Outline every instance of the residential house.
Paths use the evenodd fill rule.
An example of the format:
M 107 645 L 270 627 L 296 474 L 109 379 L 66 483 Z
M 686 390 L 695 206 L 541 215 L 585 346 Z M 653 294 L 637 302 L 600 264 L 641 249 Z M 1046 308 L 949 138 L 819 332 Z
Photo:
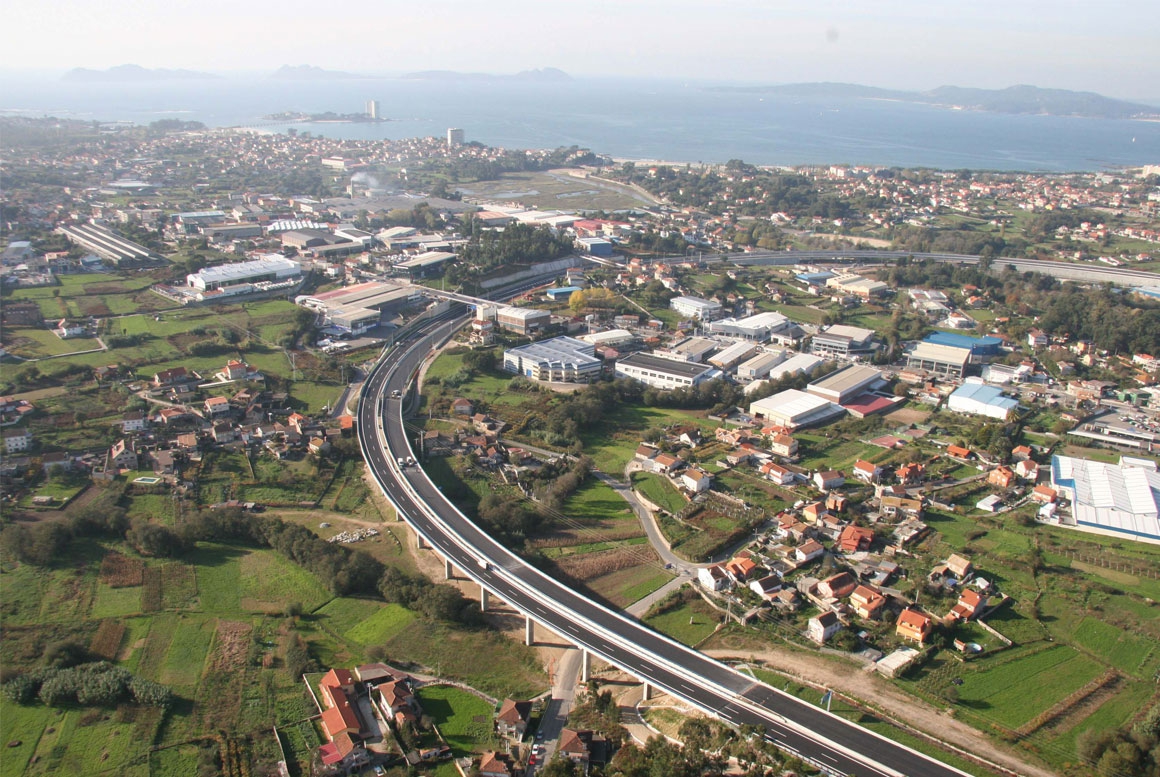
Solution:
M 513 773 L 509 757 L 503 754 L 492 751 L 487 751 L 481 755 L 478 769 L 475 771 L 482 777 L 511 777 Z
M 818 583 L 817 589 L 820 596 L 826 599 L 841 599 L 854 591 L 858 584 L 855 578 L 848 571 L 842 571 L 827 578 Z
M 796 456 L 799 448 L 798 440 L 788 434 L 777 434 L 770 437 L 768 448 L 773 454 L 785 457 L 791 457 Z
M 814 484 L 819 490 L 824 491 L 842 487 L 845 482 L 845 478 L 841 472 L 831 470 L 829 471 L 820 471 L 814 474 L 812 479 Z
M 758 567 L 756 563 L 747 555 L 739 555 L 725 564 L 725 571 L 735 583 L 744 583 L 751 577 Z
M 1011 454 L 1012 458 L 1017 461 L 1025 460 L 1031 458 L 1033 454 L 1033 451 L 1031 447 L 1026 445 L 1021 445 L 1012 449 Z
M 498 733 L 503 736 L 518 740 L 525 736 L 533 706 L 531 701 L 517 701 L 510 699 L 505 699 L 496 717 L 496 728 Z
M 881 515 L 890 518 L 902 517 L 907 518 L 920 519 L 923 514 L 923 502 L 921 498 L 911 498 L 895 496 L 882 496 L 879 501 L 879 511 Z
M 151 453 L 153 471 L 155 475 L 170 475 L 174 474 L 175 468 L 175 458 L 173 452 L 168 450 L 162 450 Z
M 908 607 L 900 614 L 896 624 L 896 635 L 901 638 L 911 640 L 923 644 L 932 631 L 932 621 L 930 617 L 914 609 Z
M 695 467 L 690 467 L 681 473 L 680 480 L 683 487 L 692 493 L 701 493 L 710 489 L 712 481 L 712 476 L 703 470 Z
M 1058 492 L 1053 488 L 1044 484 L 1037 486 L 1032 490 L 1031 497 L 1033 500 L 1042 504 L 1051 504 L 1055 502 L 1058 496 Z
M 158 388 L 172 386 L 194 380 L 198 379 L 197 374 L 184 367 L 175 367 L 154 374 L 152 381 L 153 385 Z
M 26 428 L 19 428 L 17 429 L 5 429 L 2 434 L 4 444 L 5 452 L 10 454 L 16 452 L 27 450 L 32 446 L 32 433 Z
M 878 591 L 868 586 L 858 585 L 852 593 L 850 599 L 851 606 L 859 618 L 867 620 L 876 620 L 886 602 L 886 597 Z
M 652 460 L 652 471 L 661 474 L 668 475 L 685 463 L 679 458 L 666 453 L 662 453 L 655 456 Z
M 709 567 L 703 567 L 698 570 L 698 582 L 709 591 L 718 592 L 726 590 L 731 587 L 732 581 L 721 565 L 716 565 Z
M 975 617 L 986 607 L 988 600 L 985 594 L 972 588 L 966 588 L 960 592 L 958 601 L 949 613 L 949 617 L 955 620 L 969 620 Z
M 131 411 L 123 414 L 121 422 L 123 432 L 125 433 L 145 431 L 148 419 L 145 413 L 141 411 Z
M 895 528 L 892 533 L 892 537 L 898 546 L 902 547 L 920 540 L 929 532 L 929 527 L 919 519 L 915 518 L 907 518 Z
M 852 470 L 855 477 L 865 483 L 876 483 L 880 477 L 882 472 L 882 468 L 871 462 L 859 459 L 855 463 Z
M 1017 462 L 1014 468 L 1015 474 L 1021 479 L 1035 482 L 1038 477 L 1038 464 L 1030 459 L 1025 459 Z
M 226 379 L 231 381 L 244 379 L 249 374 L 250 370 L 249 366 L 245 363 L 237 360 L 230 360 L 226 365 L 222 373 Z
M 953 554 L 948 557 L 945 563 L 948 572 L 954 576 L 957 580 L 965 580 L 974 570 L 972 562 L 967 558 L 958 554 Z
M 185 450 L 196 450 L 199 446 L 199 441 L 197 433 L 187 433 L 179 434 L 176 438 L 176 444 L 181 448 Z
M 786 468 L 779 465 L 773 462 L 768 462 L 759 467 L 759 472 L 764 476 L 775 483 L 782 486 L 791 485 L 794 481 L 794 473 Z
M 826 497 L 824 504 L 827 511 L 834 513 L 842 513 L 848 507 L 849 501 L 846 496 L 836 493 L 829 493 Z
M 999 466 L 990 472 L 987 479 L 988 483 L 1000 488 L 1009 488 L 1015 483 L 1016 479 L 1015 473 L 1009 468 L 1005 466 Z
M 819 644 L 823 644 L 841 629 L 842 625 L 835 613 L 831 611 L 826 611 L 809 619 L 807 626 L 807 633 L 810 639 Z
M 810 523 L 816 524 L 826 512 L 824 502 L 820 501 L 816 501 L 805 505 L 801 509 L 801 513 L 804 520 Z
M 167 426 L 182 421 L 189 420 L 194 417 L 184 409 L 175 407 L 164 407 L 157 413 L 157 419 Z
M 456 415 L 470 416 L 474 414 L 474 405 L 470 400 L 460 397 L 453 400 L 451 404 L 451 412 Z
M 766 601 L 772 602 L 776 596 L 782 589 L 782 579 L 777 575 L 771 574 L 749 582 L 749 589 Z
M 973 454 L 969 449 L 956 445 L 949 445 L 947 448 L 947 455 L 953 458 L 968 460 L 972 458 Z
M 1048 346 L 1049 342 L 1048 336 L 1043 332 L 1036 329 L 1028 331 L 1028 345 L 1034 349 L 1044 348 Z
M 106 472 L 116 472 L 124 469 L 135 470 L 138 466 L 138 456 L 136 450 L 123 438 L 111 447 L 107 456 L 105 467 Z
M 211 436 L 216 443 L 221 444 L 235 441 L 239 439 L 240 435 L 237 429 L 228 422 L 214 424 L 211 430 Z
M 648 470 L 649 464 L 659 453 L 659 449 L 654 446 L 647 443 L 640 443 L 637 448 L 634 455 L 634 459 L 640 462 L 645 462 L 644 467 Z
M 913 485 L 920 484 L 924 478 L 925 468 L 921 463 L 909 463 L 899 467 L 895 470 L 895 474 L 899 482 L 904 485 Z
M 586 768 L 588 764 L 595 762 L 604 762 L 604 739 L 590 730 L 576 730 L 565 728 L 561 732 L 558 742 L 557 753 Z
M 232 408 L 228 399 L 224 397 L 209 397 L 204 402 L 204 411 L 207 417 L 211 418 L 229 413 Z
M 58 321 L 57 325 L 53 331 L 59 338 L 64 339 L 83 336 L 87 332 L 87 327 L 84 321 L 65 318 Z
M 847 554 L 869 550 L 875 534 L 870 529 L 853 525 L 843 527 L 837 543 L 839 549 Z
M 808 563 L 824 555 L 825 549 L 820 543 L 813 539 L 808 539 L 795 548 L 793 552 L 794 559 L 800 564 Z

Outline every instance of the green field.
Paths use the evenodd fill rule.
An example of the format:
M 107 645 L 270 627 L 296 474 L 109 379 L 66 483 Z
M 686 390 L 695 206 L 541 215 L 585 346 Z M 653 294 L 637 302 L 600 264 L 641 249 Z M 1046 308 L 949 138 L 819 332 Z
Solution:
M 660 613 L 650 615 L 643 620 L 649 626 L 687 645 L 697 645 L 713 633 L 721 622 L 723 615 L 698 598 L 678 602 L 675 606 L 669 606 Z
M 415 614 L 401 606 L 396 604 L 386 604 L 380 606 L 374 613 L 345 632 L 346 637 L 356 643 L 367 646 L 383 644 L 410 626 L 415 619 Z
M 655 505 L 672 513 L 678 512 L 688 503 L 668 479 L 654 473 L 634 472 L 631 479 L 634 489 Z
M 457 758 L 481 752 L 494 744 L 493 725 L 494 706 L 476 695 L 452 686 L 425 686 L 416 693 L 425 714 L 431 717 Z

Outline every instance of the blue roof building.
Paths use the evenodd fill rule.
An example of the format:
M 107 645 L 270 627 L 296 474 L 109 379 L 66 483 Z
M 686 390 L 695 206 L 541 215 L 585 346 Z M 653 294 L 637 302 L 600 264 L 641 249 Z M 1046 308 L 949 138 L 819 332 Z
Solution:
M 567 301 L 574 292 L 582 290 L 577 286 L 567 286 L 565 287 L 553 288 L 546 291 L 546 296 L 553 301 Z
M 796 274 L 796 279 L 804 283 L 812 285 L 821 285 L 831 278 L 836 277 L 835 273 L 825 271 L 820 272 L 806 273 Z
M 980 337 L 951 332 L 936 331 L 927 336 L 923 342 L 971 350 L 972 360 L 986 356 L 993 356 L 1000 353 L 1000 348 L 1003 342 L 1000 338 L 985 336 Z

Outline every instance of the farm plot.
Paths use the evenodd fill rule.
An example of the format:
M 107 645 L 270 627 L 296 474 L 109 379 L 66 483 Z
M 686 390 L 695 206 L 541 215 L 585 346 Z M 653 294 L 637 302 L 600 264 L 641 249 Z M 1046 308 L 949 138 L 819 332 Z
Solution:
M 493 744 L 494 737 L 492 719 L 494 709 L 491 704 L 472 693 L 451 686 L 428 686 L 419 690 L 417 694 L 425 714 L 430 716 L 449 745 L 457 758 L 480 752 Z
M 986 660 L 976 663 L 979 671 L 963 672 L 963 683 L 958 688 L 959 704 L 1011 729 L 1022 725 L 1098 676 L 1104 670 L 1101 665 L 1072 648 L 1060 645 L 999 663 L 992 664 Z
M 178 620 L 161 670 L 160 681 L 165 684 L 188 691 L 197 686 L 203 672 L 215 629 L 215 621 L 198 618 L 184 618 Z
M 661 604 L 654 613 L 650 613 L 644 622 L 651 627 L 687 645 L 696 645 L 714 633 L 721 620 L 721 615 L 699 598 L 689 598 L 685 596 L 678 596 Z
M 255 550 L 242 555 L 239 561 L 240 601 L 242 609 L 252 612 L 281 612 L 288 604 L 298 603 L 304 611 L 311 612 L 330 599 L 331 595 L 314 575 L 289 561 L 274 551 L 266 550 Z
M 1104 661 L 1129 674 L 1138 675 L 1141 666 L 1155 647 L 1147 641 L 1112 625 L 1086 616 L 1071 636 L 1074 642 Z
M 347 638 L 363 646 L 379 645 L 386 642 L 407 628 L 414 621 L 416 616 L 409 610 L 397 604 L 387 604 L 381 606 L 372 614 L 344 633 Z

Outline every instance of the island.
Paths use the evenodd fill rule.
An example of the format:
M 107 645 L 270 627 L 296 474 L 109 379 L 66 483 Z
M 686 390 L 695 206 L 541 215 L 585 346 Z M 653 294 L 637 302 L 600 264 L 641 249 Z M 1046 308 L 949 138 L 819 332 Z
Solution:
M 286 111 L 262 116 L 264 120 L 270 121 L 292 123 L 378 123 L 391 121 L 391 119 L 382 117 L 373 117 L 366 113 L 337 113 L 333 112 L 313 113 L 290 111 Z

